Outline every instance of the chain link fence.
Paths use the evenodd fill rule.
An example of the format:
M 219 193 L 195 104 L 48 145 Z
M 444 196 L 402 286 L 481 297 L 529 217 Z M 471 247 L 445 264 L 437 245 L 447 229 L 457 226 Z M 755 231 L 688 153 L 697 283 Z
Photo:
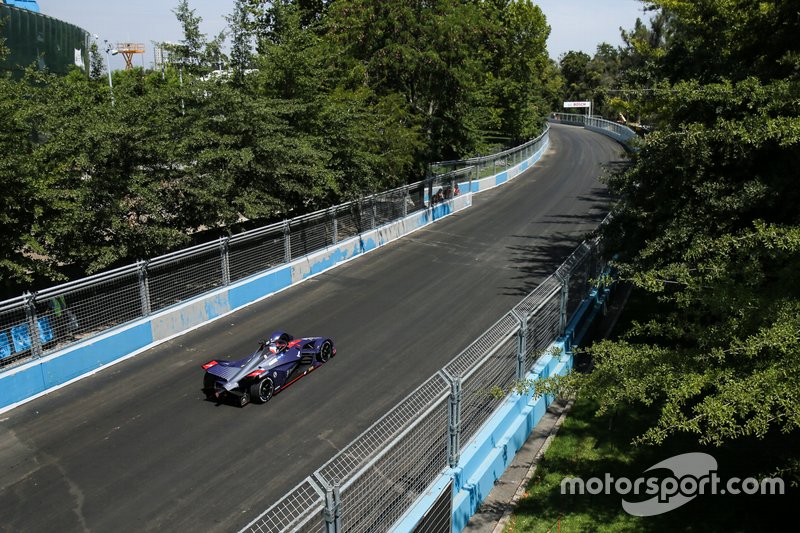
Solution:
M 459 183 L 469 182 L 473 169 L 467 167 L 401 187 L 267 226 L 185 249 L 93 276 L 0 302 L 0 371 L 49 354 L 118 326 L 141 318 L 344 241 L 453 199 L 460 194 Z
M 318 470 L 304 482 L 317 485 L 320 494 L 324 494 L 325 509 L 320 513 L 318 501 L 308 512 L 315 517 L 312 527 L 310 519 L 301 524 L 294 514 L 283 519 L 287 507 L 291 508 L 308 489 L 302 484 L 273 505 L 242 530 L 250 532 L 271 531 L 380 532 L 390 530 L 393 526 L 448 466 L 457 466 L 461 452 L 503 401 L 515 382 L 523 379 L 551 343 L 564 334 L 568 319 L 573 315 L 604 267 L 600 260 L 598 240 L 582 242 L 556 271 L 464 350 Z
M 506 170 L 513 167 L 531 157 L 539 151 L 547 141 L 547 135 L 549 131 L 549 125 L 546 125 L 544 132 L 539 136 L 517 147 L 490 155 L 455 161 L 444 161 L 431 164 L 429 171 L 431 175 L 443 174 L 468 167 L 472 167 L 476 170 L 472 179 L 476 180 L 501 173 Z
M 262 533 L 283 533 L 288 531 L 301 532 L 321 531 L 325 524 L 325 512 L 326 508 L 325 493 L 318 488 L 316 484 L 307 479 L 297 486 L 282 500 L 258 517 L 252 531 Z
M 596 116 L 588 116 L 581 114 L 556 112 L 551 115 L 550 120 L 564 124 L 580 125 L 592 130 L 597 131 L 613 138 L 619 141 L 627 146 L 631 146 L 631 141 L 638 137 L 637 133 L 633 130 L 625 125 L 603 119 Z

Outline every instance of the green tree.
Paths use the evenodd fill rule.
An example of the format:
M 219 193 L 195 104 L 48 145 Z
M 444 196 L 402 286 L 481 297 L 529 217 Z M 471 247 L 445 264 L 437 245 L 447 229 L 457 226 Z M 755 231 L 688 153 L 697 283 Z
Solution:
M 222 51 L 223 44 L 227 37 L 227 33 L 222 31 L 210 41 L 205 44 L 202 55 L 201 63 L 206 69 L 217 70 L 222 70 L 228 62 L 228 56 Z
M 393 2 L 380 2 L 373 0 L 340 0 L 331 4 L 327 13 L 327 36 L 341 48 L 346 60 L 341 63 L 351 73 L 361 78 L 353 82 L 365 84 L 380 96 L 402 95 L 411 111 L 417 118 L 427 138 L 428 150 L 426 159 L 451 159 L 472 151 L 481 142 L 479 115 L 472 105 L 480 95 L 478 84 L 481 80 L 480 11 L 474 3 L 443 0 L 427 3 L 411 1 Z
M 9 76 L 0 76 L 0 122 L 3 126 L 0 130 L 0 199 L 4 207 L 0 215 L 0 274 L 5 290 L 17 283 L 31 281 L 39 269 L 32 255 L 41 251 L 31 236 L 37 214 L 42 208 L 42 195 L 44 186 L 31 159 L 35 146 L 33 142 L 34 132 L 28 116 L 29 108 L 24 86 L 11 80 Z
M 101 82 L 93 82 L 76 71 L 63 78 L 50 76 L 36 87 L 36 127 L 42 140 L 36 147 L 33 159 L 46 185 L 45 205 L 42 209 L 34 233 L 47 261 L 87 273 L 95 272 L 121 261 L 152 256 L 189 241 L 186 234 L 198 226 L 181 224 L 180 211 L 176 205 L 181 196 L 175 184 L 180 182 L 182 161 L 174 159 L 174 139 L 178 134 L 175 123 L 179 114 L 175 90 L 169 96 L 149 85 L 141 70 L 116 73 L 114 91 L 119 105 L 109 106 L 106 97 L 106 89 Z
M 696 435 L 700 442 L 722 445 L 732 439 L 797 434 L 800 417 L 800 225 L 800 195 L 795 168 L 800 151 L 800 74 L 795 61 L 800 17 L 789 0 L 755 3 L 744 0 L 682 2 L 665 0 L 651 3 L 662 9 L 670 23 L 670 38 L 663 42 L 666 48 L 643 65 L 646 80 L 662 80 L 639 97 L 660 119 L 660 129 L 649 135 L 627 171 L 609 178 L 610 189 L 622 198 L 612 222 L 603 228 L 607 248 L 617 254 L 620 276 L 634 284 L 659 310 L 639 320 L 616 341 L 605 341 L 591 347 L 596 371 L 577 380 L 585 394 L 598 398 L 603 412 L 637 402 L 660 407 L 660 416 L 638 441 L 657 444 L 678 431 Z M 776 25 L 761 47 L 755 46 L 756 35 L 772 24 Z M 776 464 L 797 466 L 797 458 L 775 458 Z
M 559 65 L 561 73 L 565 81 L 565 99 L 570 100 L 582 100 L 587 98 L 591 94 L 592 90 L 589 78 L 589 66 L 591 62 L 591 56 L 582 51 L 568 51 L 559 58 Z
M 98 80 L 104 77 L 106 73 L 104 61 L 98 47 L 97 43 L 93 41 L 90 46 L 89 51 L 90 64 L 89 75 L 91 79 Z
M 515 145 L 540 133 L 544 117 L 552 110 L 553 95 L 548 93 L 548 88 L 554 72 L 545 46 L 550 29 L 540 8 L 529 1 L 510 2 L 500 1 L 479 3 L 485 20 L 492 22 L 487 24 L 488 41 L 473 49 L 478 58 L 486 56 L 482 70 L 486 71 L 486 84 L 491 86 L 494 100 L 491 107 L 497 109 L 500 121 L 499 128 L 501 135 L 509 137 Z M 480 90 L 481 82 L 476 87 L 476 92 Z M 478 27 L 484 24 L 477 22 Z
M 564 100 L 591 100 L 593 104 L 593 113 L 613 119 L 617 119 L 621 106 L 619 100 L 615 97 L 623 83 L 624 71 L 622 64 L 623 51 L 606 43 L 599 43 L 593 57 L 583 52 L 570 51 L 560 57 L 560 71 L 565 81 L 563 96 Z
M 0 37 L 0 60 L 5 60 L 9 53 L 9 50 L 5 44 L 6 38 L 1 36 Z M 0 18 L 0 30 L 4 27 L 6 23 L 6 18 Z
M 190 65 L 199 66 L 201 62 L 202 51 L 205 43 L 205 34 L 200 32 L 200 24 L 203 19 L 195 14 L 195 10 L 190 8 L 187 0 L 181 0 L 173 11 L 181 27 L 183 37 L 179 45 L 174 47 L 173 52 L 176 61 L 183 64 Z
M 226 19 L 228 23 L 231 38 L 230 64 L 233 82 L 239 85 L 243 84 L 245 72 L 253 66 L 253 46 L 252 23 L 250 17 L 250 13 L 245 4 L 245 0 L 236 0 L 233 11 Z
M 183 36 L 179 44 L 175 45 L 167 45 L 166 48 L 169 52 L 171 61 L 193 74 L 201 74 L 218 68 L 226 60 L 221 48 L 226 36 L 223 31 L 209 42 L 206 38 L 206 34 L 200 31 L 200 24 L 203 18 L 196 15 L 195 10 L 190 8 L 188 0 L 180 0 L 173 12 L 180 25 Z

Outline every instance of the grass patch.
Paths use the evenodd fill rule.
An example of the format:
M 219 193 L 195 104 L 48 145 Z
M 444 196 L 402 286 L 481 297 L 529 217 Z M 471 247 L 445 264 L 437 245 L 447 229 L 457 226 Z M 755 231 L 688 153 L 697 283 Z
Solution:
M 676 531 L 703 532 L 734 532 L 783 530 L 793 516 L 792 502 L 797 501 L 798 491 L 786 484 L 786 495 L 701 495 L 677 509 L 653 517 L 637 517 L 627 514 L 621 507 L 622 495 L 561 495 L 560 485 L 563 477 L 604 478 L 607 472 L 615 479 L 623 477 L 634 480 L 655 464 L 675 455 L 691 452 L 707 452 L 718 460 L 718 474 L 723 483 L 734 476 L 742 478 L 769 473 L 774 466 L 776 457 L 790 455 L 792 446 L 785 439 L 743 440 L 719 449 L 699 446 L 691 436 L 680 436 L 667 441 L 661 446 L 632 446 L 631 440 L 646 429 L 654 418 L 655 412 L 647 408 L 630 408 L 600 417 L 594 416 L 596 405 L 589 400 L 578 400 L 539 466 L 505 532 L 672 532 Z M 629 501 L 644 501 L 652 496 L 624 496 Z M 646 475 L 666 474 L 662 469 Z

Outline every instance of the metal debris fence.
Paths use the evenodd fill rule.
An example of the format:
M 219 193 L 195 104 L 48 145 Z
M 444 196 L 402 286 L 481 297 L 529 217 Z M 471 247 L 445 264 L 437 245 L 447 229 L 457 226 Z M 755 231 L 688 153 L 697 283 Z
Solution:
M 513 384 L 526 376 L 549 345 L 564 333 L 568 321 L 602 271 L 598 239 L 581 243 L 556 271 L 471 344 L 313 474 L 247 525 L 241 532 L 313 531 L 338 532 L 380 532 L 390 530 L 393 526 L 446 468 L 457 464 L 462 450 L 504 400 Z M 311 493 L 309 486 L 316 487 L 319 498 L 312 497 L 308 509 L 287 513 Z
M 632 141 L 638 137 L 637 133 L 628 126 L 594 116 L 590 117 L 582 114 L 557 112 L 552 114 L 550 120 L 564 124 L 568 124 L 581 125 L 588 129 L 600 132 L 617 140 L 630 148 L 635 145 Z
M 509 169 L 531 157 L 543 147 L 549 130 L 549 125 L 546 125 L 544 132 L 536 138 L 516 147 L 494 154 L 455 161 L 442 161 L 431 164 L 429 172 L 433 175 L 450 172 L 468 167 L 476 168 L 474 180 L 497 174 Z
M 457 184 L 471 181 L 474 168 L 467 167 L 411 184 L 270 225 L 195 246 L 36 292 L 27 292 L 21 296 L 0 302 L 0 372 L 98 335 L 112 328 L 140 319 L 167 308 L 344 241 L 452 199 L 459 191 Z

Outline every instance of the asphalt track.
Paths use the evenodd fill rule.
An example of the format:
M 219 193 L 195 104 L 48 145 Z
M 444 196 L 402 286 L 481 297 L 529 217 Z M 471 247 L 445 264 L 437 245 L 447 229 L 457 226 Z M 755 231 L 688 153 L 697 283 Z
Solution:
M 539 164 L 510 183 L 475 197 L 472 207 L 365 256 L 0 416 L 0 531 L 233 531 L 243 526 L 336 453 L 460 351 L 555 269 L 587 232 L 600 222 L 609 206 L 606 190 L 598 181 L 602 164 L 623 158 L 621 147 L 606 137 L 574 127 L 554 126 L 551 131 L 551 147 Z M 250 405 L 243 409 L 206 402 L 201 392 L 201 364 L 215 357 L 241 357 L 254 349 L 258 340 L 277 328 L 299 335 L 326 335 L 336 340 L 338 355 L 327 364 L 274 397 L 267 405 Z

